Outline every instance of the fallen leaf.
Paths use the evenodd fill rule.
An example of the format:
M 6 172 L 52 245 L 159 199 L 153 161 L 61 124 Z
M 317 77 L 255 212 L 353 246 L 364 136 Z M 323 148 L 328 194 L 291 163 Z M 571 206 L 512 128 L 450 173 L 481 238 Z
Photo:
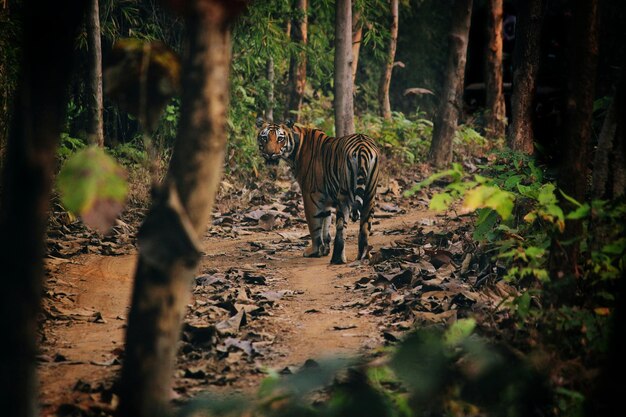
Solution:
M 233 335 L 238 333 L 241 326 L 246 324 L 246 316 L 245 311 L 241 310 L 236 314 L 228 319 L 221 322 L 216 325 L 216 328 L 219 333 L 225 335 Z
M 346 325 L 335 325 L 333 326 L 333 330 L 339 331 L 351 329 L 357 328 L 357 325 L 353 324 L 348 324 Z

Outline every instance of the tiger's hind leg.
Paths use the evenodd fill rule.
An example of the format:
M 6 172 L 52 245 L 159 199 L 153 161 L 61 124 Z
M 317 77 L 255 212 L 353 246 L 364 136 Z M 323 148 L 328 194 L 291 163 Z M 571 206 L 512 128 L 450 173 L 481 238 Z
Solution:
M 347 219 L 348 208 L 344 206 L 338 206 L 336 214 L 336 232 L 335 239 L 333 247 L 333 252 L 331 260 L 331 264 L 342 264 L 346 263 L 345 248 L 345 226 Z
M 329 210 L 328 216 L 323 219 L 322 226 L 322 239 L 323 243 L 322 256 L 327 256 L 330 252 L 331 237 L 330 232 L 331 221 L 332 217 Z
M 374 211 L 373 205 L 373 201 L 369 201 L 364 208 L 361 216 L 359 232 L 358 239 L 358 253 L 357 260 L 362 260 L 370 258 L 370 251 L 371 247 L 369 245 L 368 239 L 371 232 L 371 227 L 372 219 Z
M 321 203 L 321 195 L 315 194 L 304 194 L 303 197 L 305 216 L 307 221 L 311 238 L 311 245 L 304 250 L 304 257 L 319 257 L 326 256 L 331 250 L 325 245 L 323 236 L 324 224 L 330 216 L 330 210 Z

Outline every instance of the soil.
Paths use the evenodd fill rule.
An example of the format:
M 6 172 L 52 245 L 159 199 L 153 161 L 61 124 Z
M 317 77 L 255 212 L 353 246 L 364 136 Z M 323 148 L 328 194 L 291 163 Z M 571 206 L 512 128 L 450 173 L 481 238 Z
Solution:
M 199 276 L 227 275 L 240 270 L 261 275 L 266 278 L 262 290 L 279 295 L 263 305 L 265 313 L 255 316 L 251 312 L 239 332 L 256 341 L 254 359 L 232 353 L 227 360 L 219 360 L 209 354 L 180 354 L 172 397 L 183 399 L 207 391 L 253 393 L 269 369 L 287 373 L 307 360 L 333 356 L 351 357 L 373 351 L 384 344 L 381 318 L 365 313 L 358 304 L 352 303 L 354 282 L 361 277 L 372 275 L 373 269 L 368 262 L 354 262 L 339 266 L 329 265 L 330 257 L 314 259 L 302 257 L 302 252 L 307 239 L 306 224 L 295 220 L 289 228 L 268 231 L 258 228 L 225 237 L 210 227 L 204 240 L 204 256 L 198 272 Z M 119 372 L 124 341 L 125 321 L 128 314 L 132 288 L 132 281 L 137 255 L 132 249 L 129 254 L 118 256 L 87 254 L 63 258 L 51 256 L 47 259 L 47 292 L 44 304 L 45 317 L 42 321 L 42 340 L 39 371 L 43 415 L 81 415 L 72 410 L 88 410 L 96 404 L 102 409 L 115 407 L 116 397 L 110 395 L 110 387 Z M 407 237 L 415 224 L 430 225 L 436 222 L 436 214 L 419 207 L 407 207 L 399 213 L 385 213 L 374 222 L 370 244 L 376 249 Z M 210 293 L 195 289 L 186 321 L 191 324 L 198 320 L 200 308 L 205 305 Z M 349 224 L 346 246 L 348 260 L 355 259 L 357 225 Z M 260 299 L 255 289 L 249 287 L 236 289 L 237 299 Z M 209 378 L 202 373 L 198 377 L 194 372 L 200 367 L 208 372 L 222 373 L 222 378 Z

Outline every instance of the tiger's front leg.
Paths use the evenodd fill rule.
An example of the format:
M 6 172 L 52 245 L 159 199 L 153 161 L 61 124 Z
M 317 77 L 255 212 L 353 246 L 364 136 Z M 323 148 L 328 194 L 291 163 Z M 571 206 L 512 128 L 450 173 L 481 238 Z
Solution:
M 326 222 L 330 220 L 330 210 L 323 202 L 323 195 L 320 193 L 303 194 L 303 198 L 305 214 L 312 242 L 310 246 L 305 249 L 304 253 L 304 257 L 320 257 L 328 255 L 330 251 L 328 244 L 330 239 L 324 235 L 326 229 L 327 231 Z

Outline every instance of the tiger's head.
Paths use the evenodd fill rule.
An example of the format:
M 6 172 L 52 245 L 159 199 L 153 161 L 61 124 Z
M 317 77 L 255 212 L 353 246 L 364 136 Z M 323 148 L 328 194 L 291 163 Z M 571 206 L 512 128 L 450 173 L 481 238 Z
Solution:
M 294 123 L 289 119 L 283 124 L 268 123 L 260 117 L 256 119 L 256 125 L 259 130 L 257 138 L 258 143 L 261 154 L 265 160 L 267 165 L 277 165 L 281 159 L 288 160 L 293 152 L 295 147 L 295 143 L 291 129 Z

